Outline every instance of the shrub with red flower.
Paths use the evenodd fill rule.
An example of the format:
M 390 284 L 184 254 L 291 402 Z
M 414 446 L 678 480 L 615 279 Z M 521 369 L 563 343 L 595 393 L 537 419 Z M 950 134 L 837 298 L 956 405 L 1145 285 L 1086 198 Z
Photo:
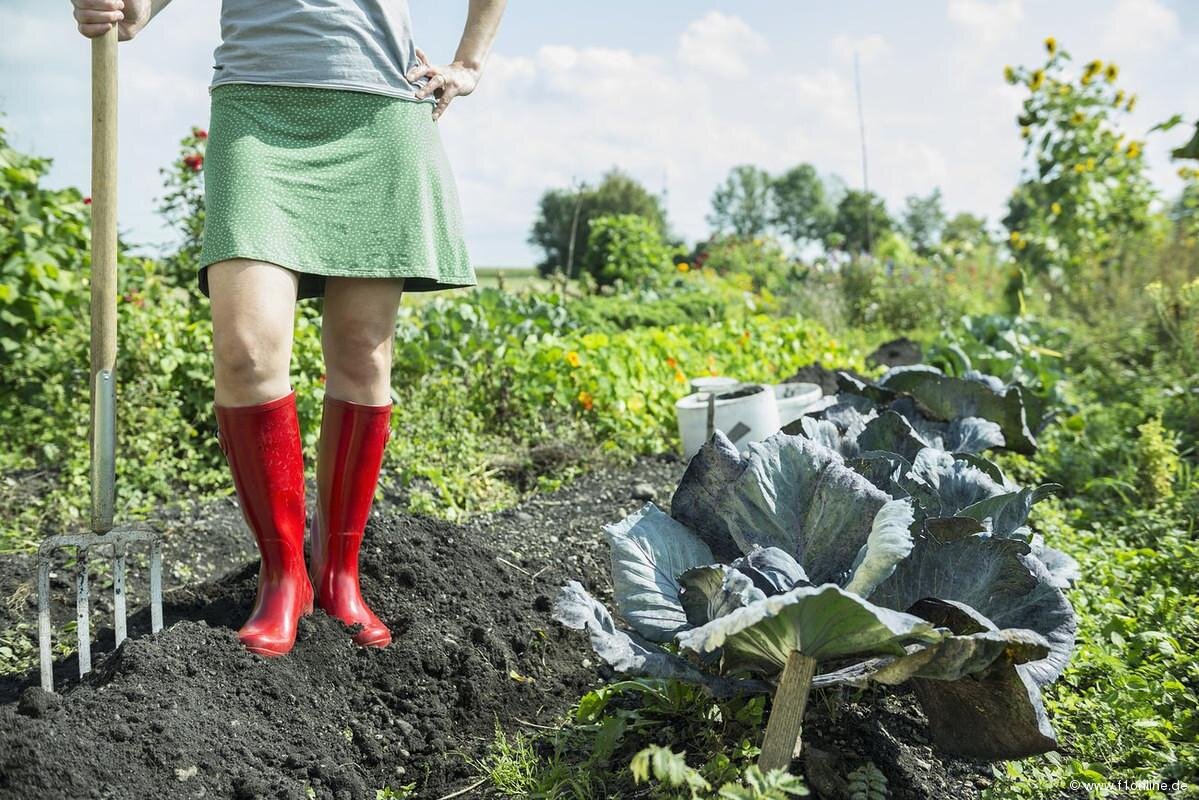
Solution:
M 194 125 L 180 141 L 180 154 L 170 167 L 162 170 L 166 191 L 158 210 L 176 227 L 181 239 L 178 251 L 164 260 L 164 271 L 180 285 L 191 285 L 196 292 L 194 277 L 201 248 L 203 225 L 203 192 L 204 176 L 203 169 L 209 132 Z

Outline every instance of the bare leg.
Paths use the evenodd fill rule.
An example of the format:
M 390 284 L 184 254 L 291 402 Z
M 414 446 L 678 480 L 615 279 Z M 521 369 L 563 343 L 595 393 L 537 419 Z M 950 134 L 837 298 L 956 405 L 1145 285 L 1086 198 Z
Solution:
M 264 402 L 290 392 L 289 368 L 294 331 L 298 276 L 293 272 L 277 265 L 245 259 L 234 259 L 211 264 L 207 271 L 212 312 L 215 379 L 215 403 L 227 406 L 243 406 Z
M 363 404 L 382 404 L 390 402 L 390 369 L 396 318 L 403 290 L 403 280 L 387 278 L 351 278 L 329 277 L 326 282 L 322 328 L 322 344 L 326 369 L 326 392 L 337 398 Z

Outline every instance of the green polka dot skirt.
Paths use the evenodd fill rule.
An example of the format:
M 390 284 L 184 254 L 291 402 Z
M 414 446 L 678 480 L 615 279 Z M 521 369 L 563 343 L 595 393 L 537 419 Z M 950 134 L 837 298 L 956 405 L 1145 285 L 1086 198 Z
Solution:
M 205 220 L 198 278 L 201 292 L 208 297 L 207 266 L 225 259 L 244 258 L 274 263 L 299 273 L 298 299 L 323 296 L 326 276 L 365 277 L 403 277 L 405 291 L 427 291 L 478 285 L 463 238 L 462 217 L 454 180 L 432 117 L 432 105 L 383 95 L 339 89 L 227 83 L 212 89 L 209 135 L 204 166 Z

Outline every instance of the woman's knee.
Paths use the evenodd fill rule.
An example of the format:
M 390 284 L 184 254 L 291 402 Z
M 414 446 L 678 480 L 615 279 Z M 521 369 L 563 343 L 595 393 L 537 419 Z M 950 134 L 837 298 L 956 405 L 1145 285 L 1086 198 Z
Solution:
M 363 322 L 356 322 L 337 326 L 337 330 L 325 329 L 323 337 L 323 347 L 327 371 L 335 372 L 352 383 L 363 386 L 372 385 L 389 377 L 391 362 L 391 346 L 394 330 L 381 331 L 378 326 Z

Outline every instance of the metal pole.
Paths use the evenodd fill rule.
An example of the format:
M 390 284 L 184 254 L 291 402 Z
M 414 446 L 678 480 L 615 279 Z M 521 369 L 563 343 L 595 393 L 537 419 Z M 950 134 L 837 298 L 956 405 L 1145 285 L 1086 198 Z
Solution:
M 859 120 L 863 182 L 866 203 L 865 216 L 866 248 L 867 252 L 872 252 L 871 202 L 868 175 L 867 150 L 861 87 L 859 60 L 858 52 L 854 52 L 854 68 L 855 90 Z

